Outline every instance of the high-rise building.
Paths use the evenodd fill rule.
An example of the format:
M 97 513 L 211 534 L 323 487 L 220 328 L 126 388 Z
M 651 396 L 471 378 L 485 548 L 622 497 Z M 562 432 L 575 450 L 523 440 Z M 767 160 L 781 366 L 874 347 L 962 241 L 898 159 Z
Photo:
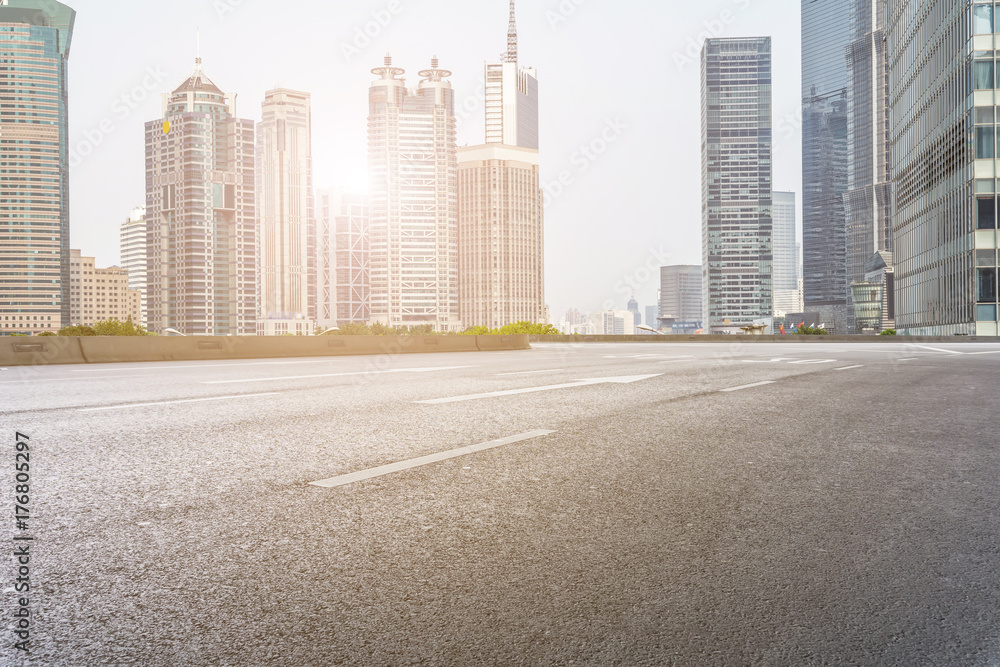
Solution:
M 256 163 L 258 295 L 257 335 L 276 335 L 288 333 L 307 335 L 312 334 L 317 319 L 316 230 L 312 181 L 311 125 L 310 94 L 286 89 L 266 91 L 262 107 L 262 122 L 257 126 Z
M 518 60 L 518 43 L 515 12 L 515 0 L 510 0 L 510 15 L 506 52 L 502 55 L 500 63 L 486 64 L 485 69 L 486 144 L 501 144 L 538 150 L 539 146 L 538 117 L 538 89 L 537 74 L 534 69 L 520 66 Z
M 70 324 L 91 326 L 97 322 L 112 319 L 123 321 L 131 320 L 135 325 L 140 325 L 141 311 L 141 292 L 129 288 L 129 274 L 126 269 L 117 267 L 99 268 L 95 267 L 95 258 L 82 256 L 80 250 L 71 249 L 70 303 L 71 307 Z
M 884 32 L 885 4 L 878 0 L 852 0 L 852 40 L 847 50 L 849 118 L 849 188 L 845 196 L 847 233 L 846 272 L 850 285 L 868 282 L 870 277 L 883 288 L 881 292 L 885 318 L 875 328 L 892 326 L 893 269 L 891 215 L 891 189 L 889 167 L 888 66 L 886 58 Z M 856 323 L 860 319 L 855 311 Z
M 0 173 L 0 336 L 15 333 L 31 334 L 58 330 L 70 322 L 69 163 L 67 108 L 67 67 L 76 11 L 54 0 L 6 0 L 0 4 L 0 47 L 4 64 L 0 69 L 0 150 L 4 166 Z
M 169 327 L 188 335 L 252 335 L 256 334 L 257 302 L 256 226 L 253 121 L 236 117 L 235 94 L 226 94 L 203 73 L 201 59 L 197 58 L 194 72 L 171 93 L 163 96 L 163 117 L 145 124 L 146 160 L 147 261 L 148 319 L 150 331 L 160 332 Z
M 538 150 L 498 144 L 459 148 L 459 263 L 461 319 L 465 327 L 484 326 L 495 328 L 521 321 L 544 323 L 544 281 L 543 197 L 540 185 Z
M 147 326 L 147 301 L 146 292 L 147 270 L 147 234 L 145 208 L 140 207 L 133 209 L 128 217 L 121 227 L 120 234 L 120 252 L 122 268 L 128 272 L 130 289 L 139 291 L 141 298 L 141 305 L 139 318 L 134 322 L 143 326 Z
M 736 331 L 772 314 L 772 160 L 771 37 L 710 39 L 706 40 L 701 55 L 702 93 L 703 199 L 703 294 L 704 328 L 713 332 Z
M 773 308 L 775 316 L 780 316 L 790 312 L 802 312 L 803 307 L 799 285 L 799 247 L 797 241 L 796 195 L 792 192 L 783 192 L 775 191 L 773 195 L 773 239 L 774 259 L 773 270 L 774 292 Z
M 913 335 L 998 335 L 996 160 L 997 152 L 997 94 L 995 41 L 1000 27 L 993 3 L 950 3 L 927 0 L 888 0 L 886 7 L 886 58 L 889 64 L 890 166 L 893 185 L 892 214 L 896 328 Z
M 438 59 L 433 57 L 430 68 L 420 72 L 421 80 L 414 91 L 407 91 L 402 69 L 392 65 L 391 56 L 386 56 L 384 66 L 371 70 L 378 78 L 369 89 L 370 264 L 371 277 L 370 320 L 394 326 L 432 325 L 437 331 L 460 331 L 458 273 L 457 152 L 454 93 L 447 79 L 451 73 L 438 67 Z
M 659 328 L 658 316 L 659 314 L 659 306 L 645 306 L 645 326 L 655 329 Z
M 846 259 L 846 222 L 844 196 L 848 188 L 848 78 L 846 54 L 852 38 L 851 0 L 802 0 L 802 165 L 804 306 L 806 310 L 819 312 L 829 327 L 839 333 L 847 333 L 852 317 Z
M 698 265 L 673 265 L 660 267 L 660 292 L 659 315 L 661 325 L 669 326 L 676 322 L 694 323 L 703 321 L 703 274 L 702 267 Z
M 364 324 L 370 321 L 370 278 L 369 217 L 367 197 L 342 188 L 317 190 L 319 303 L 319 324 L 325 328 L 347 324 Z

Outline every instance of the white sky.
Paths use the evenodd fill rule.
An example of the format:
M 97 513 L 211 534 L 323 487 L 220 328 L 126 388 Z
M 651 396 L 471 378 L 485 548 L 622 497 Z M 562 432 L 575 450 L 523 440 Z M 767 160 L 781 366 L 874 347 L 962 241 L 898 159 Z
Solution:
M 571 183 L 546 206 L 546 300 L 556 321 L 572 306 L 589 313 L 611 303 L 623 309 L 630 295 L 623 279 L 632 279 L 641 308 L 655 303 L 659 274 L 643 270 L 664 263 L 701 264 L 701 198 L 699 49 L 705 36 L 773 36 L 774 189 L 800 192 L 800 3 L 787 0 L 518 0 L 519 62 L 539 70 L 542 183 L 556 183 L 562 171 Z M 238 93 L 237 115 L 259 121 L 264 91 L 279 85 L 310 92 L 313 99 L 314 186 L 364 186 L 366 179 L 366 114 L 370 72 L 389 50 L 413 86 L 435 52 L 450 71 L 459 109 L 459 145 L 484 142 L 482 103 L 477 98 L 485 61 L 495 62 L 506 46 L 508 0 L 288 0 L 279 4 L 255 0 L 179 0 L 169 3 L 110 0 L 67 0 L 78 13 L 70 59 L 70 145 L 80 157 L 71 169 L 71 245 L 106 266 L 119 262 L 118 228 L 133 207 L 144 204 L 143 122 L 161 117 L 161 95 L 177 86 L 192 70 L 198 28 L 205 72 L 221 89 Z M 615 124 L 605 151 L 591 160 L 579 150 L 601 136 L 608 123 Z M 355 39 L 366 26 L 376 35 L 367 46 Z M 372 22 L 374 13 L 390 19 L 384 27 Z M 347 57 L 345 44 L 360 51 Z

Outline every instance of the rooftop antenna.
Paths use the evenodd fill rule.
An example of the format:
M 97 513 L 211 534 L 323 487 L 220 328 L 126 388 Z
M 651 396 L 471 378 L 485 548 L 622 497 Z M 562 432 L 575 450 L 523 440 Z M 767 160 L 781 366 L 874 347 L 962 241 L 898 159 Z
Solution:
M 510 16 L 507 41 L 507 51 L 504 58 L 504 62 L 517 63 L 518 58 L 517 53 L 517 34 L 515 10 L 515 0 L 510 0 Z
M 202 60 L 200 53 L 200 27 L 196 27 L 196 69 L 201 70 Z

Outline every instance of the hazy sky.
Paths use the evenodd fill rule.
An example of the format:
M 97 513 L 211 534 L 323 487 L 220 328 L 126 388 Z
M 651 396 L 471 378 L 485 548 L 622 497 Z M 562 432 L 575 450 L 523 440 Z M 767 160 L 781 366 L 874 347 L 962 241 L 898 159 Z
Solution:
M 518 0 L 519 62 L 539 70 L 542 178 L 550 194 L 546 212 L 546 299 L 557 321 L 570 306 L 588 312 L 611 303 L 622 309 L 629 297 L 626 278 L 638 286 L 636 296 L 642 307 L 654 304 L 659 276 L 644 269 L 664 263 L 701 263 L 699 49 L 705 36 L 773 36 L 774 189 L 800 192 L 800 3 L 787 0 Z M 78 12 L 70 59 L 71 245 L 105 266 L 119 262 L 118 228 L 133 207 L 144 204 L 143 122 L 161 117 L 161 95 L 175 88 L 192 71 L 199 28 L 205 73 L 223 90 L 237 93 L 237 115 L 259 121 L 264 92 L 279 85 L 312 93 L 314 182 L 316 188 L 341 185 L 365 188 L 367 89 L 388 49 L 412 86 L 435 53 L 454 74 L 461 145 L 484 142 L 483 106 L 480 98 L 484 61 L 495 62 L 506 46 L 508 0 L 304 0 L 270 3 L 259 0 L 178 0 L 171 3 L 68 0 Z

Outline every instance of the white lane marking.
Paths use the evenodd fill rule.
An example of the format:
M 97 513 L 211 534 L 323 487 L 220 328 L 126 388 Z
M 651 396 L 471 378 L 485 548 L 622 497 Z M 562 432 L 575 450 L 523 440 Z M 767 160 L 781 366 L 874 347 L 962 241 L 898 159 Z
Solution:
M 766 381 L 737 387 L 719 390 L 722 392 L 733 392 L 741 390 L 763 386 L 775 383 L 777 381 Z
M 413 368 L 349 372 L 295 376 L 271 377 L 231 380 L 202 381 L 202 384 L 214 385 L 219 384 L 229 384 L 292 380 L 367 375 L 375 375 L 397 373 L 421 373 L 469 368 L 474 366 L 453 366 L 451 367 Z
M 150 376 L 138 375 L 128 375 L 126 376 L 106 376 L 92 377 L 94 376 L 81 377 L 46 378 L 42 379 L 26 378 L 22 380 L 2 381 L 0 384 L 17 383 L 31 382 L 32 383 L 38 382 L 83 381 L 89 381 L 113 379 L 121 379 L 125 378 L 132 379 Z
M 918 358 L 904 358 L 896 360 L 901 362 L 905 361 L 909 361 L 918 360 Z
M 979 352 L 963 353 L 970 356 L 975 355 L 1000 354 L 1000 350 L 995 350 L 993 351 L 983 351 Z
M 935 351 L 944 353 L 960 355 L 965 353 L 958 351 L 939 348 L 916 344 L 912 344 L 912 347 Z
M 742 360 L 743 363 L 775 363 L 787 361 L 794 361 L 795 358 L 773 358 L 769 360 Z
M 483 451 L 548 435 L 555 431 L 546 430 L 535 430 L 510 437 L 478 444 L 386 465 L 363 471 L 343 475 L 310 483 L 312 485 L 325 488 L 333 488 L 422 466 Z
M 789 364 L 810 365 L 817 364 L 836 363 L 837 360 L 823 359 L 806 359 L 808 360 L 793 361 Z
M 563 384 L 501 391 L 420 401 L 415 402 L 419 404 L 444 404 L 504 396 L 514 395 L 580 387 L 594 385 L 611 383 L 620 384 L 626 384 L 660 376 L 660 374 L 647 375 L 585 379 Z
M 840 371 L 853 369 L 860 368 L 864 367 L 864 365 L 855 365 L 853 366 L 843 367 L 835 369 L 835 370 Z
M 103 411 L 121 409 L 127 409 L 143 407 L 190 403 L 213 401 L 227 400 L 278 395 L 278 393 L 273 392 L 269 393 L 250 394 L 227 396 L 167 401 L 109 406 L 93 408 L 79 409 L 78 412 L 84 412 Z
M 519 372 L 503 373 L 495 374 L 495 376 L 513 376 L 520 375 L 539 374 L 559 372 L 566 369 L 552 369 L 550 370 L 545 370 L 527 371 Z

